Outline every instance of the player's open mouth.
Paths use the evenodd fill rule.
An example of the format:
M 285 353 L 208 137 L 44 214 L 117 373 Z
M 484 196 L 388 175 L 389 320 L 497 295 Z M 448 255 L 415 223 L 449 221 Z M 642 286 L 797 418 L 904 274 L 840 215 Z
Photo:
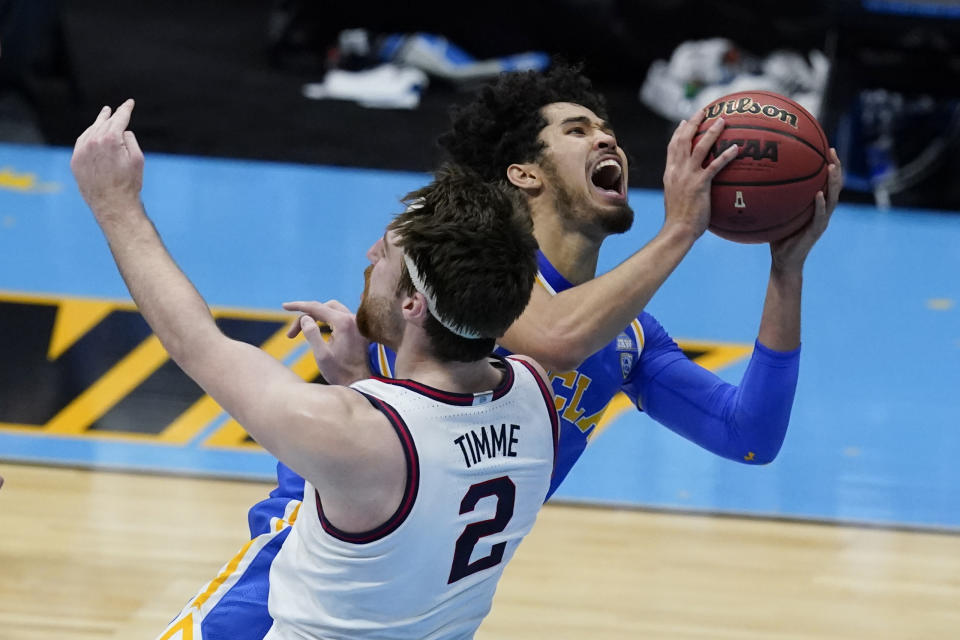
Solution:
M 599 161 L 592 169 L 590 178 L 592 184 L 597 192 L 606 197 L 610 198 L 621 199 L 625 198 L 625 191 L 623 181 L 623 171 L 619 157 L 607 156 Z

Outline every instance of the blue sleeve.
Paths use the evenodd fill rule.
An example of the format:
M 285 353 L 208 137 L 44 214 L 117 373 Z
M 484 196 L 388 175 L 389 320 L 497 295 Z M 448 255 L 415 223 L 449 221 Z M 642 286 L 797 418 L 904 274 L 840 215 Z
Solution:
M 688 359 L 656 320 L 646 313 L 640 317 L 645 336 L 643 352 L 623 388 L 638 406 L 655 420 L 685 438 L 720 456 L 748 464 L 767 464 L 775 458 L 784 440 L 791 412 L 799 370 L 800 348 L 787 352 L 772 351 L 757 341 L 750 361 L 739 385 L 732 385 Z

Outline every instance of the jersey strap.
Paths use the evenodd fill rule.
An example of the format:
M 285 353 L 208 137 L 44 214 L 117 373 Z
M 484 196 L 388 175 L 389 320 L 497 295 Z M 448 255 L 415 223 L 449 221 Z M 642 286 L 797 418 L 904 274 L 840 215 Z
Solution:
M 406 424 L 400 415 L 392 406 L 380 399 L 366 393 L 361 392 L 373 406 L 384 414 L 394 427 L 400 440 L 405 455 L 407 468 L 406 487 L 400 504 L 392 516 L 383 524 L 369 531 L 358 533 L 344 532 L 333 525 L 324 515 L 319 492 L 314 491 L 317 512 L 323 529 L 331 536 L 345 542 L 360 544 L 364 544 L 376 541 L 388 535 L 399 527 L 410 513 L 417 496 L 420 475 L 419 460 L 414 441 Z

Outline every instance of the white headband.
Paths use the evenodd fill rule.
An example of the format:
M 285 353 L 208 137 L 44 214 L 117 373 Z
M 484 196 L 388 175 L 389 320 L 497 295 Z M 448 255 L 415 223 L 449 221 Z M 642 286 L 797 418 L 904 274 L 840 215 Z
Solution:
M 437 320 L 440 324 L 453 333 L 461 337 L 468 339 L 477 339 L 484 336 L 472 329 L 463 326 L 443 317 L 438 311 L 436 305 L 436 298 L 432 291 L 432 288 L 428 286 L 418 269 L 414 261 L 407 253 L 403 252 L 403 258 L 412 282 L 416 290 L 422 294 L 426 299 L 429 311 Z

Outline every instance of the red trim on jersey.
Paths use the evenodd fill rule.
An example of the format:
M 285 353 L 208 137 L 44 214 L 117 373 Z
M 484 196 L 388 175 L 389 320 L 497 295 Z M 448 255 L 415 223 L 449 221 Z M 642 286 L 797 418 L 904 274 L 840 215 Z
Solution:
M 389 378 L 373 375 L 372 379 L 384 383 L 402 387 L 444 403 L 459 406 L 470 406 L 474 404 L 476 395 L 484 394 L 461 393 L 445 391 L 408 379 L 401 379 Z M 508 393 L 512 387 L 514 380 L 513 369 L 504 362 L 504 375 L 497 387 L 493 389 L 491 400 L 496 400 Z M 496 355 L 490 356 L 502 362 L 503 358 Z
M 556 467 L 558 451 L 559 427 L 559 418 L 552 394 L 544 381 L 534 367 L 529 363 L 524 360 L 510 357 L 509 359 L 523 365 L 530 371 L 537 383 L 540 389 L 548 408 L 548 413 L 550 416 L 553 435 L 554 463 L 554 471 Z
M 319 492 L 315 490 L 315 499 L 317 511 L 323 529 L 331 536 L 345 542 L 360 544 L 370 543 L 389 535 L 401 525 L 411 511 L 417 495 L 419 483 L 419 460 L 415 444 L 407 426 L 397 411 L 389 404 L 374 396 L 361 392 L 371 404 L 385 415 L 393 426 L 401 442 L 407 465 L 406 489 L 400 504 L 392 516 L 380 526 L 365 532 L 354 533 L 342 531 L 328 521 L 323 512 Z

